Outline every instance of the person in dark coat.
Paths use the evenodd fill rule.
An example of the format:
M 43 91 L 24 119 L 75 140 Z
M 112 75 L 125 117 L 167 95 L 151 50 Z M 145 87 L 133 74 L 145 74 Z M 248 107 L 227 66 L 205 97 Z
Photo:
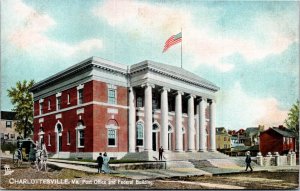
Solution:
M 103 160 L 102 153 L 99 153 L 99 155 L 97 159 L 98 167 L 98 173 L 101 173 L 102 171 Z
M 251 166 L 251 158 L 250 153 L 251 152 L 247 151 L 246 156 L 245 163 L 246 161 L 246 170 L 245 171 L 249 170 L 248 169 L 248 166 L 251 170 L 252 173 L 253 170 Z
M 159 160 L 162 160 L 163 153 L 164 151 L 162 145 L 159 149 Z

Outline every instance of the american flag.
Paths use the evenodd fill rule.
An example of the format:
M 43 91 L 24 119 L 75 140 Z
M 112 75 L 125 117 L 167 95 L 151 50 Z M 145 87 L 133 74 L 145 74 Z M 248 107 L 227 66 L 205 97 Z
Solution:
M 182 41 L 182 32 L 179 33 L 175 35 L 172 35 L 165 43 L 164 50 L 163 48 L 163 53 L 167 51 L 170 47 Z

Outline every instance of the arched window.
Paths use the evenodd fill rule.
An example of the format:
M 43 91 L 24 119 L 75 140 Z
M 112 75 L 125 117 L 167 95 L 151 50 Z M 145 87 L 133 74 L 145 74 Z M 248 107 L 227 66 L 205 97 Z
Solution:
M 144 132 L 144 124 L 142 122 L 138 122 L 136 127 L 137 131 L 137 146 L 143 146 Z
M 159 124 L 155 123 L 154 123 L 152 127 L 152 130 L 156 132 L 157 131 L 159 131 Z

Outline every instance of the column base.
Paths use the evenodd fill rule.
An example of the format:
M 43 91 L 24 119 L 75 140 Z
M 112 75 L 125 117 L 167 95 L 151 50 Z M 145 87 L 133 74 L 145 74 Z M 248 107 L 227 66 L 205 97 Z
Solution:
M 188 150 L 185 152 L 196 152 L 196 150 Z
M 198 152 L 207 152 L 207 150 L 205 149 L 199 149 Z
M 183 152 L 183 150 L 176 150 L 173 152 Z
M 216 152 L 216 150 L 214 149 L 209 149 L 209 152 Z

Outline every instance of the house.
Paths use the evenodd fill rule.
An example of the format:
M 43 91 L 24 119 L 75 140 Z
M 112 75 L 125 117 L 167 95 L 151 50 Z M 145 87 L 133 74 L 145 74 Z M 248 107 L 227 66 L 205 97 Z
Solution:
M 200 151 L 216 151 L 215 121 L 216 111 L 216 93 L 219 89 L 216 85 L 182 68 L 146 60 L 130 66 L 116 63 L 95 57 L 91 57 L 83 61 L 49 77 L 37 83 L 30 89 L 34 97 L 34 139 L 44 143 L 50 153 L 59 158 L 96 158 L 100 152 L 107 152 L 110 157 L 121 158 L 128 153 L 143 152 L 152 153 L 162 146 L 166 150 L 173 152 Z
M 260 152 L 264 155 L 265 155 L 269 152 L 273 153 L 274 152 L 278 152 L 281 154 L 286 154 L 290 151 L 295 151 L 295 134 L 290 130 L 282 126 L 278 126 L 280 127 L 274 127 L 270 128 L 267 130 L 260 133 L 260 146 L 259 144 Z
M 230 150 L 231 146 L 231 137 L 227 132 L 227 130 L 223 127 L 217 127 L 216 130 L 216 142 L 217 150 L 223 152 L 221 151 Z
M 248 127 L 247 129 L 246 127 L 245 136 L 245 146 L 250 146 L 259 145 L 259 136 L 260 132 L 258 127 Z
M 8 111 L 1 111 L 1 120 L 0 124 L 1 136 L 1 143 L 4 141 L 12 141 L 12 142 L 16 141 L 17 137 L 20 134 L 15 131 L 16 127 L 15 125 L 16 121 L 15 115 L 16 117 L 16 112 Z

